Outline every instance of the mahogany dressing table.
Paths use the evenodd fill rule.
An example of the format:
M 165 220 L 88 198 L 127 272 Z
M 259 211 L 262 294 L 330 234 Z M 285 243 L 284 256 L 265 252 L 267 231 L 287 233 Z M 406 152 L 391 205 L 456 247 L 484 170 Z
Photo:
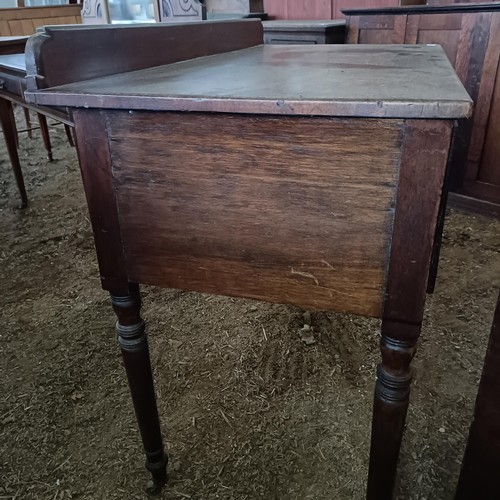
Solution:
M 471 115 L 471 102 L 440 46 L 297 46 L 262 45 L 261 23 L 239 21 L 236 30 L 246 41 L 246 48 L 234 46 L 226 33 L 232 26 L 206 22 L 206 44 L 214 50 L 200 58 L 200 46 L 190 44 L 186 25 L 156 27 L 169 35 L 171 64 L 152 64 L 144 69 L 69 83 L 36 91 L 45 51 L 71 50 L 72 33 L 62 29 L 37 35 L 28 42 L 29 80 L 33 85 L 26 98 L 37 105 L 70 107 L 75 125 L 78 154 L 93 229 L 103 288 L 110 292 L 117 319 L 117 332 L 147 459 L 157 489 L 165 483 L 167 459 L 162 442 L 144 323 L 140 316 L 139 283 L 292 304 L 307 308 L 351 313 L 382 318 L 381 363 L 377 369 L 367 498 L 391 499 L 410 390 L 410 365 L 421 329 L 427 280 L 437 214 L 454 121 Z M 109 27 L 113 40 L 121 36 L 115 27 Z

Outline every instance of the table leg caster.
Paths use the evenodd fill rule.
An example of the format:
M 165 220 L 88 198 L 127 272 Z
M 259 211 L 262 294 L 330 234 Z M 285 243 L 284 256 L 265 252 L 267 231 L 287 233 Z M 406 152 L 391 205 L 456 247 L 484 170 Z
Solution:
M 150 495 L 158 495 L 167 482 L 168 477 L 167 474 L 167 468 L 168 458 L 163 449 L 155 453 L 147 453 L 146 467 L 152 475 L 152 479 L 146 489 L 146 493 Z

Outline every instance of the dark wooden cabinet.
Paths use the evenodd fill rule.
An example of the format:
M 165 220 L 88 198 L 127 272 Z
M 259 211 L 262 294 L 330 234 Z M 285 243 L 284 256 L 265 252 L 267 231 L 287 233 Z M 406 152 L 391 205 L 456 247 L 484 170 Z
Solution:
M 264 9 L 272 19 L 296 19 L 294 20 L 317 19 L 321 20 L 330 19 L 343 19 L 342 9 L 351 7 L 362 8 L 367 8 L 388 7 L 402 5 L 422 5 L 426 3 L 425 0 L 328 0 L 311 0 L 307 1 L 299 0 L 264 0 Z
M 300 21 L 277 20 L 273 21 L 263 21 L 264 39 L 264 43 L 273 44 L 322 44 L 343 43 L 345 38 L 345 21 L 341 20 L 321 21 Z
M 472 119 L 459 123 L 451 157 L 450 189 L 457 194 L 453 197 L 455 202 L 468 205 L 472 208 L 491 213 L 500 214 L 500 73 L 499 65 L 500 51 L 500 3 L 475 4 L 463 5 L 404 7 L 384 9 L 344 10 L 347 17 L 347 42 L 367 44 L 374 43 L 438 44 L 442 46 L 464 85 L 476 103 Z

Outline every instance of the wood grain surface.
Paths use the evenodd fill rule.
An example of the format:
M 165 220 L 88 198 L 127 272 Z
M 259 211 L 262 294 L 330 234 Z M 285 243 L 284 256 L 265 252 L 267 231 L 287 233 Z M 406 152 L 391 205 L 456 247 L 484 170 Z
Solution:
M 414 118 L 438 118 L 449 119 L 468 117 L 473 105 L 440 46 L 398 45 L 365 46 L 358 45 L 285 46 L 264 45 L 246 49 L 88 81 L 57 87 L 29 95 L 38 104 L 86 107 L 244 113 Z
M 345 120 L 318 118 L 246 117 L 215 115 L 108 112 L 108 127 L 123 246 L 130 281 L 294 304 L 309 308 L 345 311 L 372 316 L 380 316 L 390 241 L 403 121 Z M 200 129 L 214 132 L 200 135 Z

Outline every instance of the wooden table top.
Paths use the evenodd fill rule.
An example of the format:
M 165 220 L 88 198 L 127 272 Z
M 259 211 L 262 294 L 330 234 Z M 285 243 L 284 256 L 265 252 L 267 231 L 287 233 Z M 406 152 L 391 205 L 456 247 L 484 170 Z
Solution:
M 195 59 L 162 66 L 65 85 L 34 93 L 29 98 L 37 104 L 60 106 L 155 110 L 304 115 L 454 119 L 471 116 L 472 102 L 459 80 L 440 46 L 410 45 L 327 45 L 310 46 L 296 45 L 285 46 L 261 45 L 242 50 Z

